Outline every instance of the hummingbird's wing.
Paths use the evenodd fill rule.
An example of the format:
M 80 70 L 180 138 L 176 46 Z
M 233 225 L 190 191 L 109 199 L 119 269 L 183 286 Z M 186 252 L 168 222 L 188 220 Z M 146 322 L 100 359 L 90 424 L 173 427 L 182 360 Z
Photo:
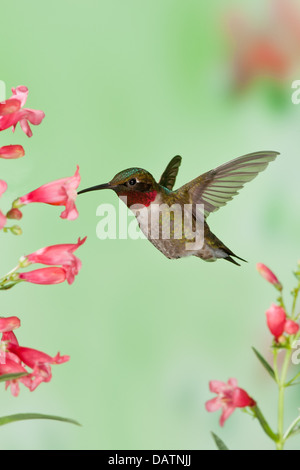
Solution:
M 177 191 L 185 191 L 189 192 L 191 203 L 204 204 L 204 214 L 206 218 L 212 212 L 216 211 L 223 206 L 234 197 L 245 184 L 253 179 L 268 166 L 269 162 L 273 161 L 279 153 L 272 151 L 263 151 L 245 155 L 235 159 L 203 174 L 185 185 Z
M 182 159 L 181 156 L 177 155 L 170 162 L 163 173 L 160 179 L 159 184 L 170 190 L 172 190 L 174 186 L 175 182 L 181 162 Z

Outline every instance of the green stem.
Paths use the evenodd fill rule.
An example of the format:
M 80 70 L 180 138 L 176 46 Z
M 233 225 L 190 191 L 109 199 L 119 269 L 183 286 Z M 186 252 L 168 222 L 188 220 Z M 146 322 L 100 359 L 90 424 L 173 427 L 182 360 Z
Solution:
M 294 377 L 284 385 L 287 387 L 291 386 L 296 379 L 299 378 L 300 374 L 300 372 L 298 373 L 297 373 L 295 377 Z
M 278 409 L 278 439 L 276 445 L 277 450 L 282 450 L 284 446 L 285 441 L 284 436 L 284 394 L 286 385 L 285 383 L 290 359 L 292 352 L 291 350 L 287 350 L 281 372 L 281 376 L 279 382 L 279 386 Z
M 277 384 L 279 384 L 279 376 L 277 362 L 278 351 L 279 350 L 275 349 L 273 351 L 273 368 L 275 376 L 275 381 L 276 379 Z
M 9 272 L 4 276 L 0 278 L 0 290 L 5 290 L 11 287 L 17 282 L 17 279 L 11 279 L 11 276 L 21 267 L 19 263 L 18 265 Z M 9 285 L 10 287 L 8 287 Z
M 293 293 L 293 297 L 294 297 L 293 301 L 292 308 L 291 318 L 294 319 L 295 311 L 296 304 L 300 288 L 300 283 L 295 289 Z

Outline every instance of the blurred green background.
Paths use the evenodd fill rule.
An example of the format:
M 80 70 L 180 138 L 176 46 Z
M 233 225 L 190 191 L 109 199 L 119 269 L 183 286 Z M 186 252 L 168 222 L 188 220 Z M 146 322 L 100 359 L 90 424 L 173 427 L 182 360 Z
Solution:
M 49 181 L 71 175 L 79 163 L 82 180 L 81 188 L 108 181 L 120 170 L 133 166 L 144 167 L 158 178 L 172 156 L 180 154 L 184 160 L 177 181 L 177 187 L 204 172 L 240 155 L 259 150 L 277 150 L 281 156 L 252 182 L 227 206 L 209 218 L 211 229 L 231 249 L 250 262 L 239 268 L 223 261 L 209 264 L 195 258 L 169 261 L 146 240 L 99 240 L 96 236 L 96 208 L 101 203 L 112 203 L 118 208 L 118 200 L 112 192 L 91 193 L 78 198 L 79 218 L 73 222 L 60 219 L 61 209 L 36 203 L 24 208 L 23 237 L 14 237 L 2 233 L 1 274 L 9 271 L 21 256 L 48 245 L 75 242 L 79 236 L 89 236 L 77 253 L 84 265 L 73 285 L 39 286 L 24 283 L 1 295 L 1 315 L 19 315 L 23 325 L 16 335 L 22 345 L 42 350 L 52 355 L 58 352 L 71 355 L 71 362 L 53 368 L 53 380 L 31 393 L 23 386 L 19 398 L 13 398 L 9 391 L 1 393 L 0 415 L 32 411 L 71 417 L 83 424 L 81 428 L 62 423 L 41 421 L 16 423 L 0 428 L 0 448 L 9 449 L 214 449 L 210 431 L 214 431 L 233 449 L 269 449 L 273 447 L 255 421 L 237 410 L 221 430 L 218 423 L 219 413 L 206 413 L 204 403 L 213 396 L 208 389 L 209 380 L 234 378 L 256 399 L 272 426 L 276 425 L 276 389 L 251 351 L 252 345 L 267 355 L 271 339 L 265 323 L 265 312 L 277 294 L 256 272 L 255 263 L 263 262 L 273 269 L 284 283 L 287 296 L 294 283 L 292 273 L 299 256 L 299 136 L 300 108 L 291 103 L 291 81 L 282 85 L 279 102 L 267 93 L 275 87 L 271 82 L 256 83 L 242 94 L 234 92 L 230 75 L 230 48 L 222 19 L 234 5 L 229 1 L 166 0 L 54 1 L 50 3 L 17 0 L 13 5 L 6 0 L 1 7 L 1 78 L 9 88 L 24 84 L 29 88 L 28 107 L 45 110 L 46 118 L 39 127 L 33 127 L 33 137 L 29 140 L 19 128 L 1 133 L 1 144 L 23 144 L 27 155 L 19 161 L 1 161 L 1 178 L 8 182 L 8 190 L 1 200 L 2 211 L 7 210 L 12 200 Z M 296 387 L 288 391 L 287 423 L 296 416 L 300 394 Z M 270 2 L 243 2 L 246 14 Z M 287 448 L 299 448 L 299 438 L 288 442 Z

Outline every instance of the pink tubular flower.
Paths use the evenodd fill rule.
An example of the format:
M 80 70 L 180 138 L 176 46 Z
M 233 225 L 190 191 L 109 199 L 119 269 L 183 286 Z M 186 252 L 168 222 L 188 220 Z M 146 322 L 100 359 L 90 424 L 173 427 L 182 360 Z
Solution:
M 77 165 L 76 173 L 73 176 L 60 179 L 46 184 L 23 196 L 14 202 L 14 207 L 19 208 L 23 205 L 35 202 L 46 203 L 52 205 L 65 206 L 65 210 L 61 213 L 60 217 L 70 220 L 75 220 L 78 216 L 78 212 L 75 203 L 77 195 L 76 189 L 79 187 L 80 181 L 79 166 Z
M 5 359 L 5 363 L 0 362 L 0 377 L 2 376 L 1 375 L 12 374 L 27 373 L 27 371 L 20 363 L 15 361 L 15 360 L 9 358 L 9 353 L 7 353 Z M 23 381 L 24 377 L 18 379 L 14 379 L 6 381 L 5 389 L 7 389 L 10 385 L 11 389 L 11 392 L 14 397 L 18 396 L 20 391 L 19 386 L 19 381 Z
M 9 159 L 16 159 L 24 156 L 25 154 L 24 148 L 20 145 L 7 145 L 9 146 L 4 146 L 0 148 L 0 158 Z
M 210 391 L 217 394 L 218 396 L 206 402 L 205 406 L 207 411 L 211 412 L 219 410 L 221 407 L 222 411 L 220 419 L 220 425 L 223 426 L 225 421 L 226 421 L 236 408 L 254 407 L 256 403 L 247 393 L 247 392 L 237 386 L 237 380 L 233 378 L 229 379 L 227 384 L 223 382 L 219 381 L 210 381 L 209 385 Z
M 48 268 L 43 268 L 23 273 L 18 273 L 18 278 L 25 281 L 36 284 L 48 285 L 53 284 L 63 283 L 66 279 L 66 270 L 60 267 L 46 267 Z
M 42 382 L 49 382 L 52 377 L 51 365 L 56 364 L 61 364 L 70 360 L 70 356 L 62 356 L 58 353 L 55 357 L 52 357 L 47 354 L 37 350 L 31 348 L 23 347 L 10 343 L 9 343 L 7 347 L 9 351 L 15 355 L 20 361 L 33 370 L 31 374 L 23 379 L 23 383 L 32 391 Z
M 0 231 L 5 226 L 7 221 L 6 217 L 2 212 L 0 209 Z M 5 192 L 7 188 L 7 184 L 4 180 L 0 180 L 0 198 L 4 192 Z
M 270 283 L 274 285 L 278 290 L 282 290 L 282 285 L 279 281 L 278 279 L 272 271 L 266 266 L 262 263 L 257 263 L 257 265 L 256 266 L 258 271 L 262 276 L 265 279 Z
M 30 127 L 28 121 L 34 125 L 38 125 L 41 123 L 45 116 L 44 112 L 39 110 L 35 110 L 23 107 L 27 99 L 28 91 L 27 87 L 23 86 L 19 86 L 16 88 L 12 88 L 12 92 L 13 94 L 11 98 L 1 103 L 0 110 L 0 132 L 10 127 L 13 127 L 13 132 L 18 122 L 19 122 L 22 129 L 28 137 L 32 137 L 32 132 Z
M 274 337 L 276 342 L 278 339 L 284 332 L 290 335 L 297 333 L 299 329 L 299 325 L 295 322 L 293 320 L 287 319 L 286 313 L 284 309 L 276 304 L 272 304 L 270 308 L 266 311 L 267 323 L 269 329 L 271 333 Z
M 0 317 L 0 333 L 3 333 L 10 332 L 15 329 L 20 327 L 20 325 L 21 323 L 19 318 L 14 316 L 10 317 L 3 318 L 5 317 Z
M 15 335 L 11 330 L 20 326 L 19 318 L 13 317 L 7 318 L 0 318 L 0 332 L 3 332 L 0 344 L 0 377 L 9 374 L 24 374 L 17 378 L 6 380 L 6 388 L 11 387 L 12 396 L 18 396 L 20 389 L 20 383 L 28 387 L 30 391 L 34 391 L 39 384 L 43 382 L 49 382 L 52 377 L 51 365 L 56 364 L 60 364 L 69 361 L 70 357 L 66 355 L 61 356 L 59 352 L 56 356 L 52 357 L 45 353 L 35 349 L 20 346 Z
M 20 100 L 13 98 L 11 98 L 5 101 L 1 102 L 0 103 L 0 116 L 5 116 L 11 114 L 12 114 L 19 110 L 21 106 Z
M 74 251 L 78 249 L 86 240 L 87 236 L 81 240 L 80 237 L 77 243 L 73 244 L 62 244 L 50 246 L 40 249 L 35 252 L 28 255 L 24 258 L 30 263 L 38 263 L 51 265 L 55 265 L 60 264 L 66 272 L 66 278 L 68 283 L 71 284 L 74 282 L 75 277 L 78 273 L 81 268 L 81 261 L 74 255 Z

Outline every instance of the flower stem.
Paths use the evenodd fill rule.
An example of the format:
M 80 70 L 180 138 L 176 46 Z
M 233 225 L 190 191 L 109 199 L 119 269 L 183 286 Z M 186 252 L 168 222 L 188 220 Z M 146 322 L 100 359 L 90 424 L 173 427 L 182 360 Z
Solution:
M 0 278 L 0 290 L 6 290 L 14 286 L 18 281 L 18 280 L 13 278 L 15 273 L 17 272 L 20 267 L 20 264 L 18 264 L 18 265 L 5 275 L 4 276 Z
M 285 441 L 284 436 L 284 394 L 286 386 L 286 378 L 290 359 L 292 352 L 291 350 L 287 350 L 285 355 L 284 362 L 282 367 L 280 379 L 278 385 L 279 385 L 278 408 L 278 439 L 276 445 L 277 450 L 282 450 L 284 446 Z

